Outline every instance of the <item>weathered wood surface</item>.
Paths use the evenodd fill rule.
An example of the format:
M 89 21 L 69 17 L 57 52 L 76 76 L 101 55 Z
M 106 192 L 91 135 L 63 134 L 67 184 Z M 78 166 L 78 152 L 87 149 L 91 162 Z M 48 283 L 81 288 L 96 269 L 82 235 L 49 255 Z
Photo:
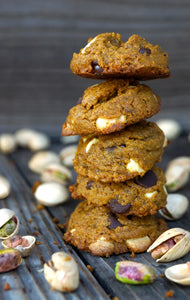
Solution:
M 23 126 L 44 127 L 50 124 L 50 130 L 58 135 L 61 129 L 61 125 L 67 114 L 69 109 L 74 105 L 85 89 L 96 81 L 80 78 L 72 74 L 69 67 L 73 52 L 78 52 L 80 48 L 84 46 L 90 36 L 94 36 L 102 32 L 120 32 L 124 41 L 131 35 L 136 33 L 159 45 L 169 53 L 170 61 L 171 79 L 149 81 L 148 83 L 160 96 L 162 100 L 162 109 L 158 117 L 167 116 L 178 118 L 186 125 L 190 122 L 188 117 L 190 108 L 189 96 L 190 92 L 189 78 L 190 72 L 190 41 L 189 37 L 190 27 L 190 9 L 189 0 L 161 0 L 157 1 L 147 0 L 120 0 L 116 1 L 112 0 L 95 1 L 83 0 L 35 0 L 31 1 L 19 0 L 11 0 L 7 1 L 1 0 L 0 5 L 0 123 L 2 129 L 11 130 Z
M 32 172 L 28 168 L 28 161 L 32 155 L 29 150 L 19 149 L 9 156 L 0 155 L 0 173 L 9 179 L 12 188 L 11 195 L 5 200 L 0 200 L 0 207 L 8 207 L 15 211 L 21 222 L 20 234 L 24 235 L 29 234 L 38 233 L 37 241 L 41 242 L 41 245 L 36 245 L 31 254 L 28 258 L 24 259 L 22 264 L 17 270 L 2 274 L 0 274 L 0 284 L 1 294 L 0 299 L 10 300 L 35 299 L 41 300 L 48 299 L 71 299 L 75 300 L 82 299 L 112 299 L 115 295 L 121 299 L 165 299 L 165 293 L 171 289 L 175 292 L 172 299 L 190 299 L 190 288 L 177 285 L 160 276 L 168 266 L 190 260 L 190 253 L 178 261 L 166 264 L 157 264 L 148 253 L 138 254 L 134 258 L 130 258 L 130 252 L 119 256 L 114 255 L 108 258 L 100 258 L 84 252 L 64 243 L 62 237 L 64 233 L 53 221 L 53 217 L 57 217 L 60 223 L 64 223 L 79 201 L 71 199 L 65 204 L 41 210 L 37 210 L 37 203 L 32 192 L 32 187 L 35 181 L 40 180 L 39 176 Z M 56 291 L 52 291 L 43 274 L 39 272 L 43 267 L 43 262 L 49 260 L 52 253 L 63 250 L 73 254 L 79 265 L 80 271 L 80 284 L 78 289 L 72 293 L 61 293 Z M 152 265 L 158 276 L 157 280 L 152 285 L 134 286 L 125 285 L 116 280 L 114 274 L 115 263 L 120 260 L 128 259 Z M 164 171 L 168 162 L 173 158 L 184 155 L 190 155 L 189 144 L 185 130 L 180 137 L 174 141 L 166 148 L 161 164 Z M 183 218 L 175 222 L 168 222 L 168 227 L 182 227 L 190 231 L 190 208 Z M 66 145 L 59 142 L 59 137 L 52 139 L 51 149 L 57 153 Z M 179 192 L 185 194 L 190 200 L 190 190 L 189 183 Z M 3 291 L 3 287 L 6 281 L 11 285 L 11 291 Z M 85 266 L 90 265 L 95 269 L 91 274 Z M 73 183 L 77 175 L 73 170 Z M 58 241 L 58 245 L 53 243 Z M 32 222 L 28 221 L 32 218 Z

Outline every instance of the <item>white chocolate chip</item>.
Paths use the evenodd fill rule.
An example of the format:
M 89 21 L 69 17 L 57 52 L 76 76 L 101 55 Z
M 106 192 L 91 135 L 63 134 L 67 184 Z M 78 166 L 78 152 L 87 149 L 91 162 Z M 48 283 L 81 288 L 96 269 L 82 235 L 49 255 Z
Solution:
M 84 54 L 86 49 L 87 48 L 93 43 L 94 43 L 97 37 L 96 37 L 90 41 L 82 50 L 81 53 Z
M 83 137 L 85 138 L 82 138 L 83 143 L 85 143 L 87 141 L 87 137 Z
M 87 144 L 86 149 L 86 154 L 88 152 L 93 144 L 96 144 L 99 140 L 96 138 L 94 138 Z
M 72 233 L 76 231 L 76 229 L 75 228 L 71 230 L 70 233 Z
M 146 192 L 145 197 L 149 199 L 150 199 L 155 195 L 157 194 L 157 191 L 153 191 L 155 192 L 147 193 Z
M 133 172 L 144 173 L 145 171 L 145 170 L 141 168 L 139 164 L 132 159 L 129 160 L 131 161 L 127 164 L 126 168 L 131 172 Z
M 105 241 L 107 239 L 103 236 L 98 240 Z
M 122 115 L 118 118 L 114 118 L 110 119 L 99 117 L 96 122 L 96 127 L 101 130 L 107 128 L 112 127 L 113 124 L 118 123 L 125 123 L 126 121 L 126 116 L 124 115 Z

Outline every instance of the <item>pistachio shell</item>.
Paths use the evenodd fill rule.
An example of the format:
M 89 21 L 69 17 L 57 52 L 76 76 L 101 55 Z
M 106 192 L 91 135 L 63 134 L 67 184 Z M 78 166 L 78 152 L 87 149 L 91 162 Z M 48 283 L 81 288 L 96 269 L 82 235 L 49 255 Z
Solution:
M 31 253 L 32 249 L 35 245 L 36 238 L 32 236 L 28 235 L 29 236 L 25 236 L 21 237 L 24 238 L 29 242 L 29 246 L 28 247 L 24 247 L 21 245 L 19 245 L 13 248 L 19 250 L 20 254 L 21 252 L 22 257 L 27 257 Z M 8 248 L 7 243 L 8 243 L 10 239 L 10 238 L 3 241 L 2 242 L 2 246 L 7 249 Z
M 57 182 L 63 184 L 67 184 L 70 179 L 71 181 L 72 175 L 72 174 L 70 170 L 64 166 L 60 164 L 54 163 L 47 165 L 42 172 L 41 177 L 42 181 L 48 182 L 50 181 Z
M 66 202 L 69 198 L 69 196 L 68 189 L 64 186 L 58 183 L 54 182 L 48 182 L 42 184 L 37 187 L 34 193 L 35 197 L 36 197 L 37 201 L 46 206 L 53 206 Z
M 165 219 L 170 220 L 175 220 L 179 219 L 184 215 L 188 208 L 189 204 L 188 198 L 181 194 L 177 194 L 177 193 L 175 194 L 168 194 L 167 199 L 167 204 L 165 208 L 159 210 L 159 212 Z
M 168 167 L 170 167 L 174 165 L 177 165 L 183 167 L 188 170 L 189 174 L 190 172 L 190 156 L 181 156 L 177 157 L 169 162 Z
M 157 247 L 162 245 L 162 243 L 167 242 L 167 241 L 180 235 L 184 237 L 183 238 L 177 242 L 176 242 L 174 246 L 169 249 L 166 253 L 156 260 L 156 262 L 167 262 L 175 260 L 184 256 L 190 251 L 190 232 L 185 230 L 181 228 L 173 228 L 168 230 L 161 234 L 155 242 L 148 248 L 147 252 L 152 252 Z
M 156 279 L 156 275 L 153 269 L 148 266 L 144 264 L 131 261 L 122 261 L 116 263 L 115 271 L 115 275 L 118 280 L 124 283 L 137 285 L 140 284 L 146 284 L 151 283 Z
M 15 133 L 15 138 L 17 142 L 18 145 L 22 147 L 28 147 L 28 144 L 31 139 L 35 133 L 35 131 L 29 128 L 24 128 L 17 130 Z
M 75 156 L 75 154 L 77 150 L 77 145 L 71 145 L 73 146 L 69 146 L 64 148 L 60 151 L 60 157 L 63 164 L 68 167 L 72 167 L 73 165 L 73 160 Z
M 149 246 L 150 246 L 151 242 L 150 238 L 147 236 L 143 236 L 145 237 L 130 239 L 126 240 L 127 247 L 128 247 L 130 251 L 139 252 L 141 252 L 146 251 Z
M 184 186 L 185 186 L 189 179 L 189 171 L 185 168 L 182 166 L 175 164 L 173 164 L 167 167 L 165 174 L 166 180 L 166 187 L 168 191 L 176 191 Z
M 31 138 L 28 143 L 28 148 L 32 151 L 37 151 L 41 150 L 46 149 L 50 146 L 50 141 L 49 137 L 46 134 L 38 132 L 35 132 Z
M 188 262 L 183 264 L 173 265 L 173 266 L 166 269 L 165 272 L 165 276 L 170 280 L 179 284 L 184 285 L 190 285 L 190 262 Z
M 6 272 L 14 269 L 18 267 L 19 267 L 22 262 L 21 254 L 20 253 L 18 250 L 10 248 L 6 249 L 4 249 L 0 250 L 0 273 Z
M 181 134 L 182 128 L 178 121 L 177 121 L 173 119 L 161 119 L 156 122 L 157 124 L 161 129 L 164 133 L 166 137 L 170 140 L 174 140 L 175 139 Z
M 15 151 L 16 147 L 17 147 L 16 140 L 13 134 L 6 133 L 8 134 L 4 134 L 0 135 L 0 152 L 4 153 L 5 154 L 11 153 Z
M 59 163 L 60 161 L 58 154 L 54 153 L 56 152 L 48 151 L 41 151 L 33 155 L 29 161 L 28 165 L 30 169 L 32 171 L 40 174 L 48 164 L 53 163 Z
M 73 257 L 64 252 L 57 252 L 52 255 L 51 261 L 48 261 L 50 262 L 44 264 L 44 275 L 47 281 L 48 281 L 52 288 L 61 291 L 66 292 L 70 292 L 78 288 L 79 282 L 79 275 L 78 266 Z
M 9 181 L 4 177 L 5 176 L 0 175 L 0 199 L 3 199 L 7 197 L 10 193 L 11 188 L 10 185 Z
M 15 212 L 11 210 L 6 208 L 2 208 L 1 210 L 0 208 L 0 229 L 9 221 L 12 219 L 14 219 L 14 221 L 16 224 L 15 230 L 7 237 L 6 235 L 6 237 L 2 236 L 0 236 L 0 239 L 7 239 L 7 238 L 12 236 L 16 234 L 17 234 L 20 225 L 19 220 L 15 215 Z

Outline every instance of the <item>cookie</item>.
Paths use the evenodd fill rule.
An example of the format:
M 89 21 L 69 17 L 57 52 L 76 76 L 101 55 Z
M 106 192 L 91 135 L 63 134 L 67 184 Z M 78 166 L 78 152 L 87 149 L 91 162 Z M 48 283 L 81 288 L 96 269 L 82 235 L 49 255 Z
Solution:
M 102 83 L 94 85 L 86 89 L 82 98 L 81 103 L 71 108 L 65 123 L 63 124 L 62 135 L 68 136 L 69 135 L 107 134 L 120 130 L 127 126 L 134 124 L 144 119 L 147 119 L 158 113 L 161 107 L 161 101 L 159 97 L 153 93 L 153 92 L 148 86 L 140 84 L 138 82 L 121 79 L 114 79 L 112 80 L 108 80 Z
M 120 131 L 106 135 L 82 136 L 79 142 L 76 154 L 73 163 L 75 171 L 79 174 L 98 181 L 109 182 L 113 181 L 116 182 L 126 181 L 139 175 L 142 176 L 153 167 L 156 162 L 160 161 L 163 151 L 164 135 L 161 129 L 153 122 L 142 121 L 134 125 L 132 125 Z
M 140 217 L 148 215 L 152 215 L 156 214 L 158 210 L 166 206 L 167 193 L 164 185 L 166 181 L 163 171 L 158 167 L 154 167 L 150 170 L 142 177 L 138 177 L 124 182 L 118 183 L 111 182 L 109 183 L 105 183 L 98 181 L 94 181 L 86 177 L 79 175 L 75 184 L 69 187 L 71 195 L 74 199 L 81 199 L 86 200 L 88 204 L 92 204 L 96 206 L 100 206 L 107 205 L 113 214 L 114 213 L 126 215 L 135 215 Z
M 158 219 L 154 216 L 148 216 L 141 218 L 134 216 L 127 217 L 125 216 L 111 213 L 109 209 L 105 206 L 100 207 L 96 207 L 89 205 L 83 200 L 75 209 L 70 218 L 66 232 L 64 236 L 65 241 L 69 242 L 81 250 L 90 251 L 92 254 L 102 256 L 109 256 L 114 253 L 118 254 L 130 251 L 131 252 L 144 252 L 157 237 L 168 228 L 164 220 Z
M 168 54 L 161 49 L 158 45 L 154 45 L 150 43 L 143 38 L 137 35 L 132 35 L 126 43 L 121 40 L 121 35 L 117 33 L 103 33 L 98 35 L 94 38 L 90 38 L 87 45 L 81 49 L 79 53 L 74 53 L 71 62 L 70 67 L 73 73 L 83 77 L 103 79 L 116 77 L 119 78 L 133 78 L 141 80 L 150 79 L 169 77 L 168 58 Z

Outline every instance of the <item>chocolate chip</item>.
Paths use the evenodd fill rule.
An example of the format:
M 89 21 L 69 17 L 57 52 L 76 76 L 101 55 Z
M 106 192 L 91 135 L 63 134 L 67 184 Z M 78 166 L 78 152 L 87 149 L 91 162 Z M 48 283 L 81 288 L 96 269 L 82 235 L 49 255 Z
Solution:
M 103 73 L 104 69 L 101 67 L 99 65 L 97 60 L 93 60 L 91 64 L 93 68 L 94 73 L 98 74 L 96 75 L 101 75 Z
M 86 186 L 86 189 L 89 190 L 90 190 L 93 185 L 94 181 L 89 181 Z
M 116 213 L 121 214 L 126 213 L 129 209 L 131 205 L 130 203 L 129 203 L 125 205 L 121 205 L 117 200 L 118 199 L 111 199 L 109 203 L 109 207 L 112 213 Z
M 136 183 L 146 188 L 150 187 L 155 185 L 157 181 L 157 177 L 155 173 L 151 170 L 150 170 L 142 177 L 138 176 L 135 180 Z
M 80 96 L 77 102 L 77 104 L 81 104 L 82 100 L 82 96 L 81 98 Z
M 117 218 L 114 214 L 110 212 L 108 215 L 109 221 L 112 223 L 107 227 L 110 229 L 115 229 L 115 228 L 123 226 L 117 219 Z
M 151 50 L 149 48 L 141 47 L 139 51 L 139 53 L 144 54 L 146 51 L 146 53 L 148 57 L 151 53 Z
M 118 147 L 114 146 L 111 146 L 104 149 L 107 150 L 105 151 L 111 152 Z

